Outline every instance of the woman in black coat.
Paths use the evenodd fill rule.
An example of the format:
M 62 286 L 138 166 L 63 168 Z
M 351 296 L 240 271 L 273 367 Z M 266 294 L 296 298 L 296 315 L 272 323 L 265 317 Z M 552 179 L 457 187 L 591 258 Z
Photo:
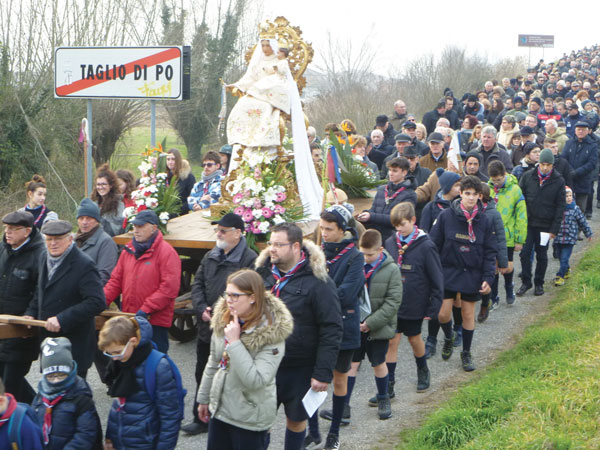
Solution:
M 167 157 L 166 161 L 167 167 L 167 182 L 170 184 L 173 177 L 177 177 L 177 187 L 178 195 L 181 201 L 181 206 L 180 215 L 184 215 L 189 212 L 189 208 L 187 200 L 196 181 L 195 177 L 191 172 L 191 168 L 188 162 L 182 158 L 181 152 L 177 149 L 173 148 L 167 152 Z

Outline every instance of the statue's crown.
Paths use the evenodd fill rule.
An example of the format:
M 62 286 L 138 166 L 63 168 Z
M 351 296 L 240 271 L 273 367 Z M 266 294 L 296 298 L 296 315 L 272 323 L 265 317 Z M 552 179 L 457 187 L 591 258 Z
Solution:
M 260 39 L 275 39 L 276 37 L 275 24 L 267 20 L 265 21 L 259 25 L 259 35 Z

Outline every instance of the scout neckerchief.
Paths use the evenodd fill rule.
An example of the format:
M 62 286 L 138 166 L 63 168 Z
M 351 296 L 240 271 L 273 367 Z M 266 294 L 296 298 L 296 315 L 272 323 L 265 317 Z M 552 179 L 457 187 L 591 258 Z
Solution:
M 506 183 L 506 175 L 504 181 L 502 185 L 498 187 L 494 184 L 493 185 L 493 189 L 495 193 L 495 195 L 494 199 L 496 204 L 498 203 L 498 194 L 501 189 L 505 187 Z
M 459 204 L 461 209 L 467 221 L 468 225 L 468 230 L 469 240 L 471 243 L 475 242 L 476 238 L 476 237 L 474 233 L 472 222 L 473 220 L 476 216 L 478 212 L 478 208 L 477 203 L 473 209 L 472 213 L 470 213 L 463 207 L 462 202 L 460 203 Z
M 306 255 L 302 251 L 300 260 L 296 264 L 292 269 L 288 271 L 285 275 L 281 276 L 278 268 L 273 264 L 271 270 L 272 274 L 276 281 L 275 285 L 271 288 L 271 292 L 275 294 L 278 298 L 281 290 L 285 285 L 298 271 L 302 267 L 306 261 Z
M 543 174 L 538 166 L 537 172 L 540 186 L 540 187 L 544 185 L 544 184 L 548 179 L 552 173 L 552 169 L 548 174 Z
M 0 417 L 0 427 L 9 421 L 17 406 L 17 402 L 11 393 L 6 393 L 5 395 L 8 399 L 8 405 L 6 409 L 2 415 Z
M 41 210 L 34 222 L 34 226 L 38 226 L 37 225 L 42 218 L 43 218 L 47 208 L 45 207 L 47 206 L 43 205 L 41 206 Z M 28 211 L 32 212 L 39 208 L 39 207 L 34 208 L 30 208 L 27 204 L 24 208 Z
M 414 226 L 413 232 L 404 239 L 398 231 L 396 234 L 396 241 L 398 249 L 398 256 L 397 263 L 400 267 L 402 264 L 403 256 L 406 251 L 411 244 L 418 238 L 419 234 L 419 230 L 417 226 Z
M 46 397 L 42 397 L 42 400 L 45 407 L 45 410 L 42 429 L 44 442 L 47 445 L 49 442 L 49 437 L 51 432 L 52 426 L 52 411 L 54 406 L 62 400 L 66 393 L 62 393 L 52 400 L 48 400 Z
M 394 193 L 390 196 L 389 193 L 389 185 L 390 184 L 386 185 L 384 193 L 385 203 L 387 205 L 397 197 L 400 193 L 406 189 L 406 187 L 401 187 Z
M 367 264 L 366 263 L 364 267 L 365 281 L 367 288 L 370 286 L 370 279 L 373 274 L 378 270 L 385 258 L 385 253 L 381 252 L 378 258 L 373 265 Z M 367 269 L 367 266 L 371 266 L 370 269 Z
M 329 260 L 327 260 L 327 266 L 333 265 L 335 263 L 345 254 L 353 248 L 355 247 L 355 243 L 350 243 L 350 244 L 340 251 L 336 256 Z M 322 248 L 324 248 L 324 245 L 322 245 Z

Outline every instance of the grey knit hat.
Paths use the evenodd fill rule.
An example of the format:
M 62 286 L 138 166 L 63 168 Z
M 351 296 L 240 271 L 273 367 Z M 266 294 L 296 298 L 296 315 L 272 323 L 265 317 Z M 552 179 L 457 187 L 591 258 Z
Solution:
M 69 339 L 64 337 L 59 337 L 55 338 L 49 337 L 44 340 L 41 345 L 41 362 L 42 374 L 45 375 L 58 372 L 65 373 L 70 373 L 73 368 L 73 360 L 71 350 L 71 343 Z
M 97 204 L 88 198 L 84 198 L 81 202 L 79 207 L 77 211 L 77 218 L 84 216 L 93 218 L 99 222 L 101 221 L 101 217 L 100 210 Z

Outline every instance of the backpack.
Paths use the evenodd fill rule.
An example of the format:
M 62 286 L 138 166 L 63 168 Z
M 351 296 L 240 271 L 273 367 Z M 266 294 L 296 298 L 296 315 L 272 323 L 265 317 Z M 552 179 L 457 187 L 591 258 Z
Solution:
M 37 418 L 33 410 L 29 405 L 22 403 L 18 403 L 14 412 L 11 416 L 8 423 L 8 435 L 9 441 L 13 450 L 19 450 L 24 448 L 21 439 L 21 430 L 25 416 L 28 416 L 33 425 L 37 423 Z
M 146 361 L 144 376 L 147 392 L 151 398 L 152 401 L 155 402 L 156 376 L 157 366 L 164 357 L 169 364 L 176 382 L 179 405 L 180 417 L 183 418 L 184 414 L 184 399 L 187 393 L 187 390 L 183 388 L 181 375 L 179 370 L 176 365 L 168 355 L 153 348 Z

